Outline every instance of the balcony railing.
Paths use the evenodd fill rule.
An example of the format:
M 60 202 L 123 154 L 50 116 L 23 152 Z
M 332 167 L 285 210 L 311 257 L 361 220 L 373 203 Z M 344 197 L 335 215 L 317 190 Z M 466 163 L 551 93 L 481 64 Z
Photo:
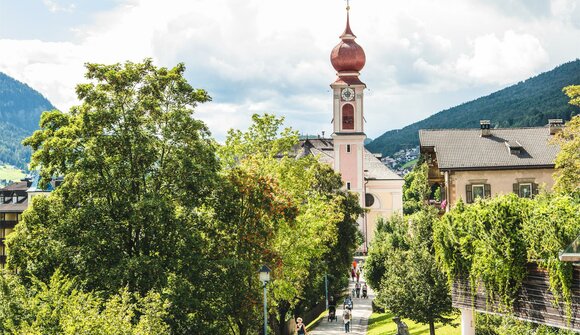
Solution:
M 0 220 L 0 228 L 8 228 L 13 229 L 18 222 L 17 220 Z

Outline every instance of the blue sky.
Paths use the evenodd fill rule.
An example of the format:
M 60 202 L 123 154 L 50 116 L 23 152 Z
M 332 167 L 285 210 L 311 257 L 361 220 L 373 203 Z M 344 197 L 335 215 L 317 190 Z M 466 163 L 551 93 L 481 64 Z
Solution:
M 196 115 L 207 123 L 216 137 L 222 141 L 228 128 L 246 128 L 251 114 L 268 112 L 286 117 L 286 124 L 309 134 L 330 133 L 331 97 L 329 85 L 336 77 L 329 60 L 330 51 L 338 43 L 345 24 L 345 2 L 341 0 L 304 0 L 284 1 L 262 0 L 95 0 L 0 0 L 0 70 L 28 84 L 41 92 L 60 109 L 66 110 L 76 103 L 74 84 L 84 81 L 84 62 L 113 63 L 152 57 L 159 66 L 171 66 L 183 61 L 187 67 L 186 76 L 193 86 L 207 89 L 214 100 L 199 107 Z M 368 85 L 365 100 L 366 133 L 372 139 L 387 130 L 403 127 L 439 111 L 487 94 L 580 57 L 580 1 L 572 0 L 351 0 L 351 26 L 368 58 L 360 78 Z

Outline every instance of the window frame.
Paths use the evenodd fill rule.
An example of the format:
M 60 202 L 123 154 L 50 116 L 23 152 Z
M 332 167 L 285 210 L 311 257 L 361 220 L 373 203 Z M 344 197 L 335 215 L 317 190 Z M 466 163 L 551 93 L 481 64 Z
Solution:
M 472 201 L 475 202 L 478 197 L 482 199 L 486 198 L 485 197 L 485 184 L 471 184 L 472 197 Z M 476 196 L 475 188 L 481 188 L 481 196 Z
M 529 182 L 525 182 L 527 183 L 518 183 L 518 196 L 522 198 L 532 198 L 533 196 L 533 183 Z M 527 196 L 524 196 L 522 193 L 522 186 L 528 186 L 529 188 L 529 192 Z

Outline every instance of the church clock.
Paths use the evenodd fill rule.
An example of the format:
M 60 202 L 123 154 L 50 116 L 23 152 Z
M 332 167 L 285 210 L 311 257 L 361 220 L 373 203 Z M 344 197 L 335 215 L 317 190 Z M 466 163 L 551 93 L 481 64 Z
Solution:
M 343 101 L 351 101 L 354 99 L 355 95 L 354 91 L 352 88 L 348 87 L 347 88 L 343 88 L 341 91 L 341 97 Z

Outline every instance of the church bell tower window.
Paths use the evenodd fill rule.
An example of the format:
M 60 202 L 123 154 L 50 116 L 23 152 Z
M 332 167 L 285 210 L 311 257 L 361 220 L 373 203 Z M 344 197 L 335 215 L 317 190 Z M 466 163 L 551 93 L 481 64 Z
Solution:
M 349 104 L 345 104 L 342 108 L 342 128 L 348 130 L 353 130 L 354 128 L 354 109 L 353 105 Z

